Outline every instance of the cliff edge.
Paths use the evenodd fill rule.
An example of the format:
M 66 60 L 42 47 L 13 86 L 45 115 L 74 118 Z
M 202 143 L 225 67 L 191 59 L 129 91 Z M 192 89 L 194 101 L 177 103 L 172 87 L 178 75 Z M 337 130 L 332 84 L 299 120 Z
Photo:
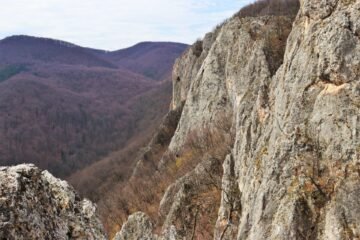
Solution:
M 207 35 L 177 60 L 173 73 L 173 110 L 184 105 L 177 128 L 166 152 L 159 163 L 157 174 L 177 171 L 183 174 L 168 186 L 160 203 L 159 216 L 143 233 L 155 231 L 149 238 L 170 239 L 359 239 L 360 233 L 360 123 L 360 0 L 302 0 L 295 20 L 289 16 L 233 17 Z M 127 234 L 127 239 L 139 239 L 128 234 L 135 231 L 134 225 L 141 214 L 137 213 L 118 235 Z
M 0 239 L 60 239 L 106 239 L 102 225 L 97 218 L 95 213 L 96 207 L 88 200 L 81 200 L 71 187 L 67 183 L 52 176 L 49 172 L 40 170 L 33 165 L 28 165 L 24 164 L 13 167 L 0 167 Z

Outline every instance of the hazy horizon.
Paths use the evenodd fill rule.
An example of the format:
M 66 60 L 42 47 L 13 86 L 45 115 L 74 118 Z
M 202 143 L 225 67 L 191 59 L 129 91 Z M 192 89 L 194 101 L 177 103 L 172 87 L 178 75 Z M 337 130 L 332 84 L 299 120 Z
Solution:
M 170 0 L 155 0 L 150 4 L 144 0 L 136 0 L 129 2 L 122 0 L 90 0 L 82 3 L 69 0 L 48 1 L 40 0 L 32 0 L 30 5 L 27 0 L 15 0 L 2 5 L 3 13 L 0 17 L 0 39 L 15 35 L 24 35 L 56 39 L 61 40 L 85 47 L 107 50 L 114 50 L 126 48 L 145 41 L 156 42 L 176 42 L 190 44 L 203 35 L 219 23 L 229 17 L 251 1 L 247 0 L 197 0 L 184 0 L 180 1 Z
M 49 37 L 43 37 L 30 35 L 20 34 L 18 35 L 12 35 L 1 38 L 0 37 L 0 41 L 10 38 L 15 37 L 26 37 L 33 38 L 46 39 L 50 40 L 59 41 L 75 45 L 79 47 L 82 47 L 96 50 L 107 51 L 111 52 L 112 51 L 122 50 L 125 49 L 130 48 L 142 43 L 162 43 L 177 44 L 181 44 L 185 45 L 190 46 L 189 44 L 179 42 L 167 41 L 143 41 L 135 43 L 127 47 L 116 49 L 110 50 L 99 48 L 94 48 L 86 46 L 83 46 L 74 42 L 70 42 L 62 39 L 57 39 Z

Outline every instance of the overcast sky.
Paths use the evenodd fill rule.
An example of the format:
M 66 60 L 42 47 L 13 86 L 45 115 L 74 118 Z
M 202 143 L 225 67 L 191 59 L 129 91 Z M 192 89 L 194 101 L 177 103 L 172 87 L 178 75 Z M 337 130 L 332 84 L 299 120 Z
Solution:
M 252 0 L 0 0 L 1 5 L 0 12 L 0 38 L 21 34 L 44 37 L 48 37 L 68 41 L 83 46 L 109 50 L 121 49 L 142 41 L 171 41 L 191 43 L 209 31 L 217 24 L 230 16 Z

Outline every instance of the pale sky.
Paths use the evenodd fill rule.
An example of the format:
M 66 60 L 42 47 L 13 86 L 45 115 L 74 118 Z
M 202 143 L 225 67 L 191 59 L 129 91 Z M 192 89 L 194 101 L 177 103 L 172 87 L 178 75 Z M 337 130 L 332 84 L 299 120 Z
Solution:
M 169 41 L 191 43 L 209 31 L 216 25 L 232 15 L 245 5 L 254 1 L 250 0 L 0 0 L 0 39 L 13 35 L 27 35 L 53 38 L 70 42 L 82 46 L 108 50 L 115 50 L 130 46 L 142 41 Z

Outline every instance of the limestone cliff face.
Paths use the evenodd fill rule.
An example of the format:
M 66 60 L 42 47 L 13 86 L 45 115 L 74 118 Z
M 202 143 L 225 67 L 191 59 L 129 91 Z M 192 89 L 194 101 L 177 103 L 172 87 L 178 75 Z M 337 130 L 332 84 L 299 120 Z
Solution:
M 216 239 L 360 239 L 360 118 L 360 0 L 303 0 L 295 21 L 288 17 L 232 18 L 214 32 L 206 36 L 204 41 L 196 44 L 176 62 L 173 75 L 174 93 L 172 105 L 174 109 L 185 103 L 177 129 L 171 141 L 168 152 L 177 155 L 175 162 L 187 155 L 189 136 L 200 142 L 206 138 L 206 129 L 218 129 L 218 133 L 230 137 L 232 141 L 219 142 L 208 149 L 209 153 L 190 159 L 197 162 L 196 166 L 168 187 L 160 204 L 162 230 L 159 236 L 151 235 L 155 239 L 209 239 L 209 230 Z M 221 193 L 220 203 L 208 195 L 214 185 Z M 213 171 L 217 166 L 216 158 L 222 156 L 223 172 Z M 160 164 L 163 169 L 171 165 L 172 159 L 163 158 Z M 124 224 L 122 234 L 134 232 L 134 228 Z M 214 148 L 222 148 L 221 154 L 212 154 Z M 224 124 L 231 126 L 227 131 L 218 126 Z M 200 227 L 210 224 L 214 224 L 211 230 Z M 215 210 L 216 220 L 212 219 Z
M 240 193 L 237 197 L 224 195 L 219 214 L 218 234 L 227 233 L 234 229 L 237 239 L 355 239 L 359 237 L 360 231 L 359 217 L 360 203 L 357 197 L 360 193 L 359 183 L 360 179 L 359 172 L 360 157 L 359 152 L 360 111 L 359 106 L 360 48 L 359 35 L 360 1 L 302 1 L 301 8 L 288 39 L 284 58 L 284 62 L 268 83 L 267 100 L 261 104 L 262 93 L 251 91 L 250 95 L 257 95 L 257 99 L 251 107 L 240 95 L 239 104 L 235 112 L 236 138 L 232 152 L 224 164 L 225 169 L 223 193 L 232 180 L 236 184 Z M 241 210 L 238 214 L 239 222 L 228 227 L 222 225 L 224 219 L 231 219 L 232 203 L 235 199 L 240 202 Z M 225 172 L 234 172 L 232 177 Z
M 231 19 L 223 25 L 217 37 L 208 53 L 204 52 L 206 56 L 198 72 L 191 80 L 182 115 L 176 132 L 169 146 L 169 151 L 180 152 L 186 143 L 188 137 L 195 129 L 200 137 L 208 129 L 218 128 L 219 123 L 227 122 L 232 127 L 228 135 L 235 134 L 235 143 L 242 147 L 243 139 L 255 140 L 249 135 L 268 119 L 270 110 L 268 100 L 268 95 L 271 79 L 275 71 L 280 65 L 282 61 L 287 37 L 291 30 L 292 22 L 289 17 L 262 17 L 258 18 Z M 195 221 L 196 210 L 186 214 L 194 217 L 188 223 L 182 221 L 183 217 L 177 213 L 182 212 L 191 201 L 202 193 L 203 189 L 215 174 L 208 175 L 209 170 L 214 168 L 211 164 L 212 158 L 205 155 L 198 167 L 169 187 L 160 205 L 161 213 L 166 216 L 165 229 L 177 225 L 193 225 Z M 240 194 L 232 197 L 234 203 L 223 203 L 220 212 L 221 218 L 228 218 L 227 214 L 235 214 L 225 209 L 227 204 L 232 204 L 235 211 L 240 214 L 239 198 L 241 193 L 231 188 L 231 193 Z M 191 227 L 180 227 L 180 235 L 190 240 L 193 234 Z M 178 71 L 178 65 L 174 71 L 174 85 L 178 84 L 175 79 L 184 79 L 182 75 L 186 70 Z M 174 93 L 184 90 L 175 86 Z M 227 153 L 236 152 L 232 145 Z M 244 145 L 251 154 L 255 154 L 254 150 L 250 149 Z M 191 186 L 190 190 L 184 191 L 185 186 Z M 235 172 L 235 167 L 232 163 L 233 169 L 228 172 Z M 187 61 L 188 57 L 184 55 L 183 61 Z M 167 213 L 165 206 L 170 205 Z M 224 187 L 232 184 L 224 183 Z M 179 189 L 175 194 L 173 189 Z M 230 155 L 227 159 L 234 159 Z M 211 167 L 204 167 L 207 163 Z M 230 189 L 226 189 L 228 196 Z M 222 219 L 218 219 L 221 226 Z M 237 179 L 231 179 L 235 183 Z M 219 205 L 215 201 L 213 205 Z M 188 55 L 192 54 L 191 49 Z
M 80 200 L 72 188 L 67 183 L 56 178 L 46 171 L 42 171 L 32 165 L 19 165 L 15 167 L 0 167 L 0 239 L 18 240 L 27 239 L 106 239 L 102 226 L 95 214 L 96 207 L 88 200 Z

